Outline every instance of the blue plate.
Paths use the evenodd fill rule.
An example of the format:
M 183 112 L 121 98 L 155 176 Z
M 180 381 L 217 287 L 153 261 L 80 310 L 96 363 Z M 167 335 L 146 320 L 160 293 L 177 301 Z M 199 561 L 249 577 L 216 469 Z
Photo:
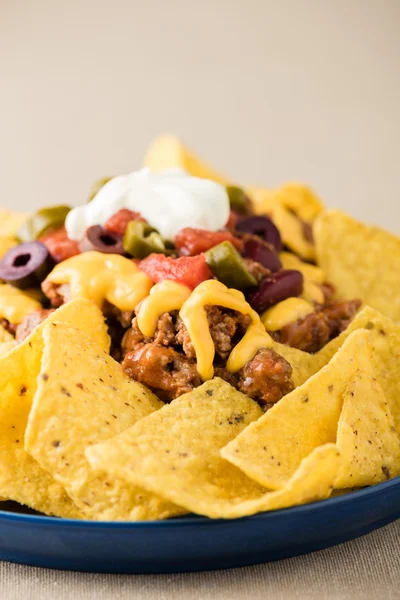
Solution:
M 13 503 L 1 503 L 6 508 L 0 511 L 0 559 L 23 564 L 67 570 L 113 573 L 174 573 L 229 568 L 256 564 L 307 553 L 343 542 L 368 533 L 400 517 L 400 476 L 391 481 L 316 503 L 234 520 L 213 520 L 193 516 L 157 522 L 99 522 L 64 520 L 39 515 L 14 512 L 19 508 Z

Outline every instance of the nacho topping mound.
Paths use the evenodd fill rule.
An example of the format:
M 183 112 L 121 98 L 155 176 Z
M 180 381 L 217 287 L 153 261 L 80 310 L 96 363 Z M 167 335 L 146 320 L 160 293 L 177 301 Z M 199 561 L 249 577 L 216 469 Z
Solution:
M 201 162 L 171 135 L 158 139 L 149 151 L 147 163 L 154 171 L 177 167 L 183 169 L 165 203 L 142 194 L 138 200 L 143 208 L 127 209 L 120 178 L 99 180 L 85 207 L 72 212 L 75 234 L 71 234 L 71 208 L 62 205 L 40 209 L 28 217 L 0 210 L 0 500 L 13 500 L 42 513 L 67 518 L 120 521 L 162 519 L 191 512 L 213 518 L 236 518 L 328 498 L 332 491 L 372 485 L 400 475 L 400 350 L 399 239 L 378 229 L 368 227 L 339 212 L 327 212 L 310 188 L 292 183 L 275 190 L 237 187 Z M 185 192 L 179 187 L 192 176 L 207 193 L 208 206 L 192 193 L 193 222 L 181 221 Z M 226 208 L 213 230 L 214 185 L 206 179 L 217 180 Z M 35 268 L 31 279 L 31 255 L 24 250 L 35 247 L 46 255 L 46 270 Z M 114 188 L 118 202 L 103 202 L 99 213 L 98 194 Z M 82 211 L 88 218 L 86 222 L 75 219 Z

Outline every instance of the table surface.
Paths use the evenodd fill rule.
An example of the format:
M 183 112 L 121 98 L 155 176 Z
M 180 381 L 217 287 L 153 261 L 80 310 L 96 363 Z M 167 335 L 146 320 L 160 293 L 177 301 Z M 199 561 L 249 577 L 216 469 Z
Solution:
M 233 570 L 191 574 L 163 575 L 107 575 L 67 572 L 27 567 L 0 562 L 0 600 L 107 600 L 111 599 L 160 600 L 235 600 L 239 599 L 264 600 L 315 600 L 392 600 L 400 598 L 400 520 L 369 535 L 339 546 L 304 556 L 258 566 Z

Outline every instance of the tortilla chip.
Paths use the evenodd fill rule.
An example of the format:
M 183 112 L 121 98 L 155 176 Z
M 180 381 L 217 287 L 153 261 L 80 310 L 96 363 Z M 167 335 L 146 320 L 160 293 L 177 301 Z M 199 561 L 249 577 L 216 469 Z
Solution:
M 400 439 L 396 431 L 391 411 L 381 386 L 371 372 L 359 369 L 349 381 L 344 391 L 342 412 L 339 420 L 337 436 L 337 447 L 340 452 L 342 465 L 336 487 L 345 488 L 352 486 L 366 486 L 378 483 L 400 474 Z
M 25 437 L 25 448 L 51 476 L 63 486 L 78 507 L 90 518 L 100 520 L 138 520 L 162 518 L 181 513 L 180 509 L 153 495 L 119 480 L 111 480 L 105 474 L 99 475 L 92 470 L 84 454 L 87 447 L 111 438 L 135 424 L 139 420 L 162 407 L 163 403 L 148 389 L 126 376 L 119 363 L 115 361 L 94 342 L 80 331 L 65 323 L 52 323 L 43 329 L 44 348 L 38 385 L 29 417 Z
M 254 203 L 257 214 L 268 214 L 277 204 L 295 213 L 299 218 L 308 223 L 312 223 L 319 214 L 323 211 L 324 207 L 323 203 L 316 195 L 311 188 L 303 184 L 297 183 L 288 183 L 275 190 L 268 190 L 261 188 L 249 188 L 248 192 Z
M 273 489 L 281 489 L 293 475 L 303 459 L 319 446 L 336 441 L 337 427 L 342 408 L 344 390 L 349 380 L 358 368 L 370 368 L 369 357 L 371 355 L 370 332 L 363 330 L 355 332 L 350 336 L 328 364 L 304 384 L 285 396 L 260 419 L 251 425 L 221 451 L 221 455 L 243 471 L 250 477 L 266 487 Z
M 180 398 L 108 442 L 90 448 L 85 452 L 91 464 L 106 471 L 110 477 L 123 477 L 129 482 L 141 485 L 192 512 L 214 518 L 236 518 L 267 510 L 272 510 L 328 497 L 332 491 L 340 466 L 339 454 L 334 444 L 329 444 L 316 449 L 302 464 L 283 490 L 268 492 L 220 457 L 219 450 L 224 443 L 260 414 L 256 404 L 220 380 L 216 379 L 205 383 L 195 391 Z
M 366 303 L 396 321 L 400 320 L 400 296 L 398 292 L 400 255 L 400 238 L 379 228 L 368 226 L 339 211 L 329 211 L 319 217 L 315 224 L 314 232 L 318 263 L 326 274 L 328 280 L 336 286 L 338 296 L 346 298 L 360 298 Z
M 264 494 L 258 499 L 245 501 L 234 505 L 223 507 L 220 516 L 226 518 L 236 518 L 255 514 L 259 512 L 275 510 L 325 499 L 331 496 L 340 468 L 340 454 L 334 444 L 327 444 L 315 449 L 309 456 L 304 459 L 293 476 L 282 489 Z
M 315 260 L 315 249 L 314 244 L 309 241 L 305 235 L 303 224 L 292 211 L 277 201 L 276 204 L 272 205 L 268 213 L 280 231 L 283 242 L 288 248 L 306 260 Z
M 247 500 L 258 498 L 266 491 L 240 471 L 219 456 L 220 449 L 239 434 L 248 424 L 261 416 L 262 412 L 258 404 L 217 377 L 211 380 L 140 421 L 133 427 L 107 442 L 87 449 L 86 455 L 93 467 L 105 470 L 110 478 L 121 477 L 132 484 L 139 485 L 193 512 L 213 517 L 221 516 L 222 507 Z
M 15 340 L 10 340 L 12 341 L 4 342 L 0 342 L 0 356 L 2 356 L 6 354 L 11 350 L 16 347 L 17 343 Z
M 0 343 L 8 343 L 14 341 L 14 337 L 2 326 L 0 324 Z
M 12 212 L 6 209 L 0 209 L 0 237 L 15 237 L 18 231 L 21 226 L 27 219 L 29 215 L 28 213 L 22 213 Z
M 63 306 L 49 316 L 44 322 L 37 326 L 28 338 L 5 355 L 0 357 L 0 496 L 16 501 L 44 513 L 59 516 L 78 518 L 81 513 L 68 497 L 62 486 L 54 481 L 24 449 L 25 430 L 37 384 L 36 380 L 40 370 L 43 347 L 42 333 L 47 324 L 56 321 L 65 321 L 73 324 L 94 337 L 103 349 L 109 349 L 109 338 L 102 313 L 92 302 L 84 300 L 75 300 Z
M 186 148 L 179 138 L 172 134 L 164 134 L 157 137 L 151 144 L 146 154 L 144 166 L 148 167 L 153 171 L 158 172 L 172 168 L 180 168 L 185 170 L 193 176 L 212 180 L 223 185 L 228 185 L 228 180 L 213 169 L 207 165 Z

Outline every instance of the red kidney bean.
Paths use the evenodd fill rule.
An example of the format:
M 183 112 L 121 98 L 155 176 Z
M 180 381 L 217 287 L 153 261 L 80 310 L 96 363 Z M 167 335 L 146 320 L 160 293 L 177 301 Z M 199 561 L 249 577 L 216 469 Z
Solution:
M 260 236 L 266 241 L 273 245 L 277 253 L 281 250 L 282 245 L 280 233 L 278 229 L 271 219 L 265 216 L 255 216 L 257 215 L 243 218 L 239 220 L 236 226 L 237 231 L 254 234 Z
M 257 288 L 249 293 L 247 299 L 253 309 L 260 313 L 275 304 L 290 297 L 295 297 L 300 295 L 303 290 L 303 277 L 302 273 L 296 270 L 280 270 L 262 281 Z
M 244 237 L 244 245 L 243 256 L 259 263 L 268 269 L 272 272 L 276 272 L 282 268 L 280 260 L 273 246 L 270 244 L 254 236 Z
M 123 238 L 119 235 L 108 231 L 99 225 L 95 225 L 90 227 L 86 230 L 85 235 L 79 245 L 81 252 L 94 251 L 105 253 L 124 255 L 125 251 L 123 245 Z

